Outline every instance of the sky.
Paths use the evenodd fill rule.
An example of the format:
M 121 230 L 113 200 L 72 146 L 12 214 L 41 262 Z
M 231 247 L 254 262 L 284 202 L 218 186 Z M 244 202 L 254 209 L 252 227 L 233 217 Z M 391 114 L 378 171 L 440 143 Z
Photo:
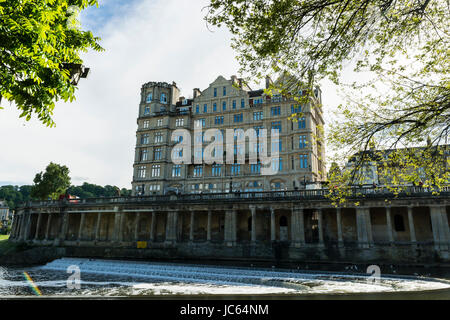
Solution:
M 80 79 L 75 101 L 71 103 L 57 102 L 53 119 L 57 126 L 53 128 L 46 127 L 34 118 L 30 122 L 18 117 L 20 113 L 14 106 L 3 103 L 4 109 L 0 111 L 0 185 L 16 185 L 33 184 L 34 176 L 52 162 L 68 166 L 73 185 L 79 185 L 85 182 L 101 185 L 115 185 L 121 188 L 131 188 L 138 110 L 141 85 L 150 81 L 176 83 L 185 97 L 191 97 L 193 88 L 204 89 L 220 75 L 228 79 L 233 75 L 238 75 L 239 66 L 231 46 L 231 35 L 226 29 L 208 28 L 204 19 L 206 12 L 203 8 L 208 4 L 208 0 L 99 0 L 99 8 L 91 7 L 82 12 L 80 17 L 82 28 L 91 31 L 102 39 L 100 43 L 106 52 L 89 52 L 83 55 L 84 64 L 91 69 L 87 79 Z M 334 86 L 325 82 L 322 86 L 325 121 L 330 117 L 325 111 L 339 104 L 340 99 Z

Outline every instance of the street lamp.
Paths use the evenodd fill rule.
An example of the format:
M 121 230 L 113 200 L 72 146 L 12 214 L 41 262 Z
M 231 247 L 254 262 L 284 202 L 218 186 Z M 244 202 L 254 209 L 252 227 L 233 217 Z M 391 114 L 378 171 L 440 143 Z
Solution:
M 88 68 L 81 64 L 69 63 L 62 63 L 62 68 L 67 70 L 71 73 L 69 74 L 70 78 L 70 82 L 71 84 L 76 86 L 81 78 L 87 78 L 88 74 L 89 74 L 90 68 Z

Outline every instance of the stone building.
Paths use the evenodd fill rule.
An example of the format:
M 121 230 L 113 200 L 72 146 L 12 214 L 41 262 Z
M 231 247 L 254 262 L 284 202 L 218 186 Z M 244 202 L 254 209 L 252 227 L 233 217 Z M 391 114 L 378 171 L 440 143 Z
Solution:
M 10 218 L 10 213 L 11 215 L 8 204 L 4 201 L 0 200 L 0 220 L 1 222 L 8 221 Z
M 266 96 L 263 89 L 251 90 L 243 80 L 233 76 L 229 79 L 220 76 L 204 90 L 194 89 L 192 100 L 180 96 L 180 91 L 175 83 L 148 82 L 142 86 L 137 125 L 134 171 L 132 185 L 133 195 L 166 194 L 171 191 L 177 193 L 210 193 L 236 191 L 244 192 L 249 191 L 292 190 L 304 188 L 309 183 L 323 180 L 325 173 L 324 157 L 325 152 L 320 128 L 323 124 L 320 88 L 315 89 L 315 96 L 309 104 L 299 105 L 295 100 L 279 95 Z M 219 129 L 223 134 L 222 140 L 226 140 L 226 129 L 254 129 L 258 136 L 261 129 L 279 129 L 279 160 L 271 163 L 278 172 L 274 175 L 261 175 L 261 163 L 211 163 L 174 164 L 171 155 L 172 148 L 180 141 L 172 141 L 173 130 L 184 129 L 191 133 L 192 158 L 204 156 L 205 147 L 208 143 L 203 136 L 194 136 L 194 130 L 199 127 L 204 131 L 213 128 Z M 244 149 L 233 142 L 235 155 L 244 154 L 247 160 L 251 146 L 247 143 Z M 302 113 L 297 122 L 289 120 L 289 116 L 294 113 Z M 195 146 L 196 142 L 202 144 L 201 149 Z
M 144 196 L 34 202 L 18 209 L 13 223 L 10 240 L 16 242 L 26 242 L 31 245 L 57 248 L 57 254 L 63 256 L 124 258 L 205 259 L 259 261 L 271 262 L 278 260 L 296 263 L 320 261 L 340 263 L 372 263 L 379 264 L 402 263 L 428 263 L 450 261 L 450 233 L 449 229 L 450 189 L 443 190 L 438 196 L 421 187 L 410 187 L 403 193 L 395 196 L 387 190 L 356 189 L 347 206 L 335 208 L 326 196 L 327 189 L 230 193 L 212 193 Z

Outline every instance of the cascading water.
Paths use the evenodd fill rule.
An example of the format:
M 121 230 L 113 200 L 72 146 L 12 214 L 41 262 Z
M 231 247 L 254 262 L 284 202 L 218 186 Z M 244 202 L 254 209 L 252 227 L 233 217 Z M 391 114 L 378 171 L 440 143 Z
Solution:
M 32 268 L 26 271 L 34 285 L 41 290 L 43 295 L 143 295 L 178 294 L 304 294 L 376 292 L 415 291 L 450 288 L 450 281 L 426 278 L 392 276 L 375 279 L 367 274 L 350 274 L 333 272 L 310 272 L 295 270 L 276 270 L 257 268 L 232 267 L 166 263 L 107 260 L 97 259 L 61 258 L 42 266 Z M 33 294 L 28 290 L 19 290 L 31 284 L 22 278 L 7 271 L 0 272 L 0 295 Z M 80 286 L 78 290 L 69 290 L 67 281 L 71 275 L 71 270 L 79 270 Z

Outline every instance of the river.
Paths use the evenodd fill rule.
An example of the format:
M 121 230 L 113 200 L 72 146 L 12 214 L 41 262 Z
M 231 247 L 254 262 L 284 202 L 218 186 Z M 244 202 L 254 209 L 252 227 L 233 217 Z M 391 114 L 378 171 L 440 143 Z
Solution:
M 320 299 L 348 299 L 411 298 L 450 299 L 450 279 L 415 276 L 382 275 L 351 272 L 334 272 L 253 267 L 240 267 L 178 263 L 108 260 L 98 259 L 62 258 L 40 266 L 18 268 L 0 267 L 0 298 L 43 296 L 48 297 L 104 298 L 121 297 L 146 298 L 153 297 L 193 297 L 198 298 L 227 296 L 233 298 Z

